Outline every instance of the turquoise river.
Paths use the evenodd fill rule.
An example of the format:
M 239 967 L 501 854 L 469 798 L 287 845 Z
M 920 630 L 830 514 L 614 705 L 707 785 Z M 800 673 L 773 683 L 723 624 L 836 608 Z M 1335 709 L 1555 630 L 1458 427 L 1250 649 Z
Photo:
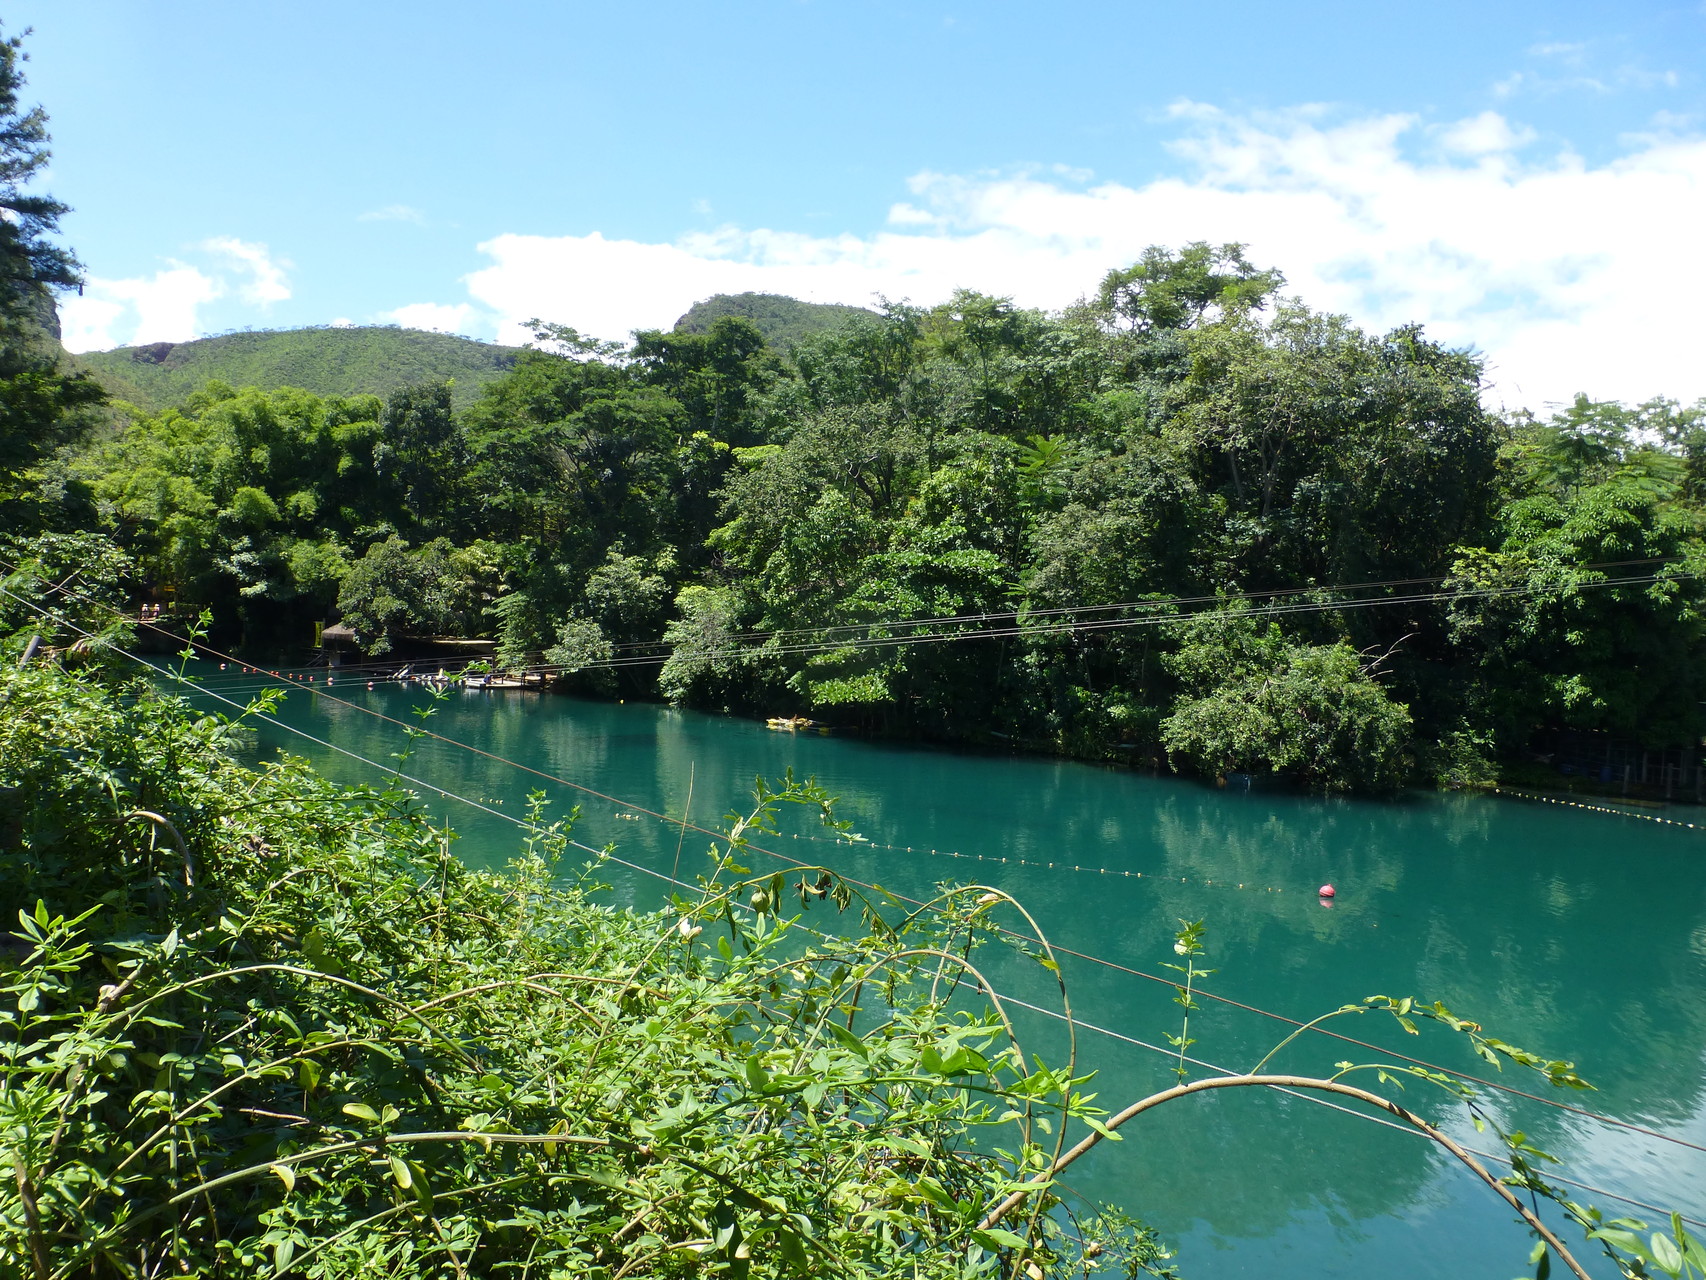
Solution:
M 689 880 L 705 868 L 709 836 L 680 827 L 682 817 L 711 828 L 748 803 L 753 776 L 816 775 L 868 844 L 836 843 L 795 813 L 770 849 L 914 896 L 945 880 L 997 884 L 1025 902 L 1058 948 L 1081 1031 L 1081 1054 L 1110 1110 L 1172 1082 L 1171 1061 L 1155 1049 L 1179 1023 L 1171 988 L 1157 981 L 1181 919 L 1205 920 L 1213 996 L 1192 1020 L 1193 1053 L 1221 1067 L 1249 1069 L 1292 1028 L 1267 1013 L 1302 1020 L 1374 993 L 1439 1000 L 1507 1041 L 1576 1063 L 1598 1091 L 1560 1096 L 1537 1077 L 1507 1069 L 1500 1081 L 1577 1105 L 1593 1116 L 1494 1091 L 1492 1110 L 1565 1161 L 1578 1198 L 1618 1215 L 1658 1219 L 1627 1199 L 1706 1216 L 1706 829 L 1511 799 L 1423 793 L 1384 803 L 1219 790 L 1196 783 L 1045 759 L 900 747 L 645 705 L 616 705 L 529 694 L 457 692 L 441 701 L 429 728 L 489 756 L 430 739 L 419 742 L 405 772 L 484 809 L 425 792 L 431 808 L 453 822 L 463 859 L 496 868 L 516 849 L 528 791 L 543 789 L 560 814 L 578 803 L 577 840 L 617 851 L 599 874 L 620 901 L 659 906 L 674 868 Z M 1075 1168 L 1074 1186 L 1088 1197 L 1120 1203 L 1166 1235 L 1188 1279 L 1382 1277 L 1505 1280 L 1528 1269 L 1525 1231 L 1485 1187 L 1421 1136 L 1290 1095 L 1238 1090 L 1185 1100 L 1146 1115 Z M 394 719 L 430 699 L 418 688 L 339 681 L 334 701 L 299 684 L 253 746 L 258 757 L 288 749 L 344 782 L 376 781 L 406 743 Z M 1408 1037 L 1384 1018 L 1340 1019 L 1342 1032 L 1460 1071 L 1490 1072 L 1444 1032 Z M 1309 1033 L 1274 1059 L 1275 1070 L 1328 1075 L 1339 1060 L 1391 1060 L 1382 1051 Z M 1020 1000 L 1059 1009 L 1048 974 L 1014 954 L 996 962 L 996 984 Z M 1473 1149 L 1494 1150 L 1441 1093 L 1414 1079 L 1404 1098 Z M 1050 1055 L 1064 1044 L 1059 1021 L 1026 1011 L 1020 1028 Z M 206 666 L 206 684 L 241 697 L 255 686 Z M 1324 881 L 1339 891 L 1330 908 L 1316 898 Z

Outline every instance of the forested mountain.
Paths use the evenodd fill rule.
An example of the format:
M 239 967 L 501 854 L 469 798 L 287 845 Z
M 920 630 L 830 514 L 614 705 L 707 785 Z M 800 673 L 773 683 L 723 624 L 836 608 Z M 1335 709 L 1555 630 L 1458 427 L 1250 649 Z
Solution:
M 1211 775 L 1274 770 L 1313 787 L 1387 790 L 1414 778 L 1482 779 L 1553 731 L 1601 732 L 1656 748 L 1688 748 L 1706 729 L 1701 620 L 1706 437 L 1704 412 L 1660 400 L 1636 409 L 1584 400 L 1545 421 L 1483 409 L 1478 362 L 1408 326 L 1377 335 L 1278 296 L 1281 276 L 1248 263 L 1239 247 L 1195 244 L 1110 272 L 1090 301 L 1057 315 L 965 290 L 940 306 L 853 314 L 779 352 L 748 318 L 721 316 L 704 333 L 643 331 L 629 344 L 600 344 L 553 325 L 463 409 L 442 383 L 377 396 L 210 388 L 55 462 L 56 493 L 79 498 L 137 563 L 147 588 L 214 611 L 222 638 L 258 646 L 340 614 L 374 654 L 403 634 L 490 634 L 507 665 L 551 667 L 573 688 L 772 714 L 797 713 L 895 735 L 1018 743 L 1079 756 L 1161 762 Z
M 161 342 L 73 356 L 72 367 L 89 371 L 111 395 L 153 412 L 178 403 L 210 381 L 268 390 L 291 386 L 323 395 L 388 394 L 406 386 L 455 380 L 454 402 L 460 406 L 473 402 L 482 386 L 511 369 L 519 350 L 454 335 L 390 326 L 365 326 L 241 332 L 173 344 Z
M 747 292 L 738 294 L 718 294 L 694 304 L 673 326 L 676 333 L 705 334 L 716 320 L 725 317 L 736 317 L 749 320 L 772 347 L 785 352 L 809 335 L 834 328 L 850 318 L 876 314 L 867 309 L 848 305 L 804 302 L 784 295 Z

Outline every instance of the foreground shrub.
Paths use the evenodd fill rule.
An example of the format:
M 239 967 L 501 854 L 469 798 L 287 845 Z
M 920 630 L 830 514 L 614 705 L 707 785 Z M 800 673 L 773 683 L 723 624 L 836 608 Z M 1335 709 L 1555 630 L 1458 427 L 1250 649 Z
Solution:
M 0 1273 L 32 1277 L 297 1274 L 311 1276 L 974 1275 L 1024 1253 L 1025 1264 L 1068 1273 L 1087 1261 L 1135 1274 L 1162 1260 L 1150 1234 L 1114 1213 L 1067 1225 L 1046 1193 L 1010 1222 L 980 1227 L 986 1209 L 1059 1152 L 1061 1110 L 1085 1111 L 1070 1075 L 1025 1061 L 999 1013 L 950 1009 L 965 963 L 953 958 L 991 903 L 960 892 L 929 912 L 888 922 L 868 908 L 824 935 L 777 923 L 784 893 L 832 919 L 858 905 L 847 888 L 814 869 L 791 886 L 735 868 L 746 830 L 765 828 L 779 803 L 828 804 L 809 785 L 762 793 L 699 894 L 651 915 L 607 906 L 591 883 L 559 876 L 567 829 L 538 812 L 508 875 L 469 871 L 402 790 L 334 788 L 293 760 L 248 772 L 227 755 L 236 729 L 140 682 L 116 691 L 45 665 L 0 675 L 0 911 L 21 923 L 0 968 L 0 1153 L 10 1170 L 0 1197 Z

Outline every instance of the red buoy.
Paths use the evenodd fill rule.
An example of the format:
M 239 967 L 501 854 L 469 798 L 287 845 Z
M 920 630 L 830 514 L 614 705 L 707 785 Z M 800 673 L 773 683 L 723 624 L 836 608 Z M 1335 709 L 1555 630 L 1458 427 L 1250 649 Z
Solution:
M 1330 899 L 1336 897 L 1336 891 L 1334 887 L 1330 882 L 1321 886 L 1318 892 L 1319 896 L 1324 899 Z

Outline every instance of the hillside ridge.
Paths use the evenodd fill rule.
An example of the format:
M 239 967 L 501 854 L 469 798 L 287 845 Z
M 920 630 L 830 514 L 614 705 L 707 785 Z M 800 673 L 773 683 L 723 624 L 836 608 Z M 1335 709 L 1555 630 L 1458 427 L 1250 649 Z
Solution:
M 314 327 L 276 330 L 247 330 L 176 343 L 155 342 L 69 356 L 71 366 L 92 373 L 113 396 L 154 412 L 180 402 L 211 379 L 269 390 L 290 385 L 322 395 L 387 394 L 407 385 L 455 380 L 454 397 L 459 406 L 472 402 L 485 384 L 509 371 L 521 349 L 455 335 L 393 326 Z
M 810 334 L 838 327 L 854 316 L 876 317 L 869 309 L 848 304 L 807 302 L 785 295 L 753 292 L 717 294 L 696 303 L 675 322 L 674 331 L 688 333 L 705 333 L 714 321 L 725 316 L 733 316 L 750 320 L 771 346 L 786 351 Z

